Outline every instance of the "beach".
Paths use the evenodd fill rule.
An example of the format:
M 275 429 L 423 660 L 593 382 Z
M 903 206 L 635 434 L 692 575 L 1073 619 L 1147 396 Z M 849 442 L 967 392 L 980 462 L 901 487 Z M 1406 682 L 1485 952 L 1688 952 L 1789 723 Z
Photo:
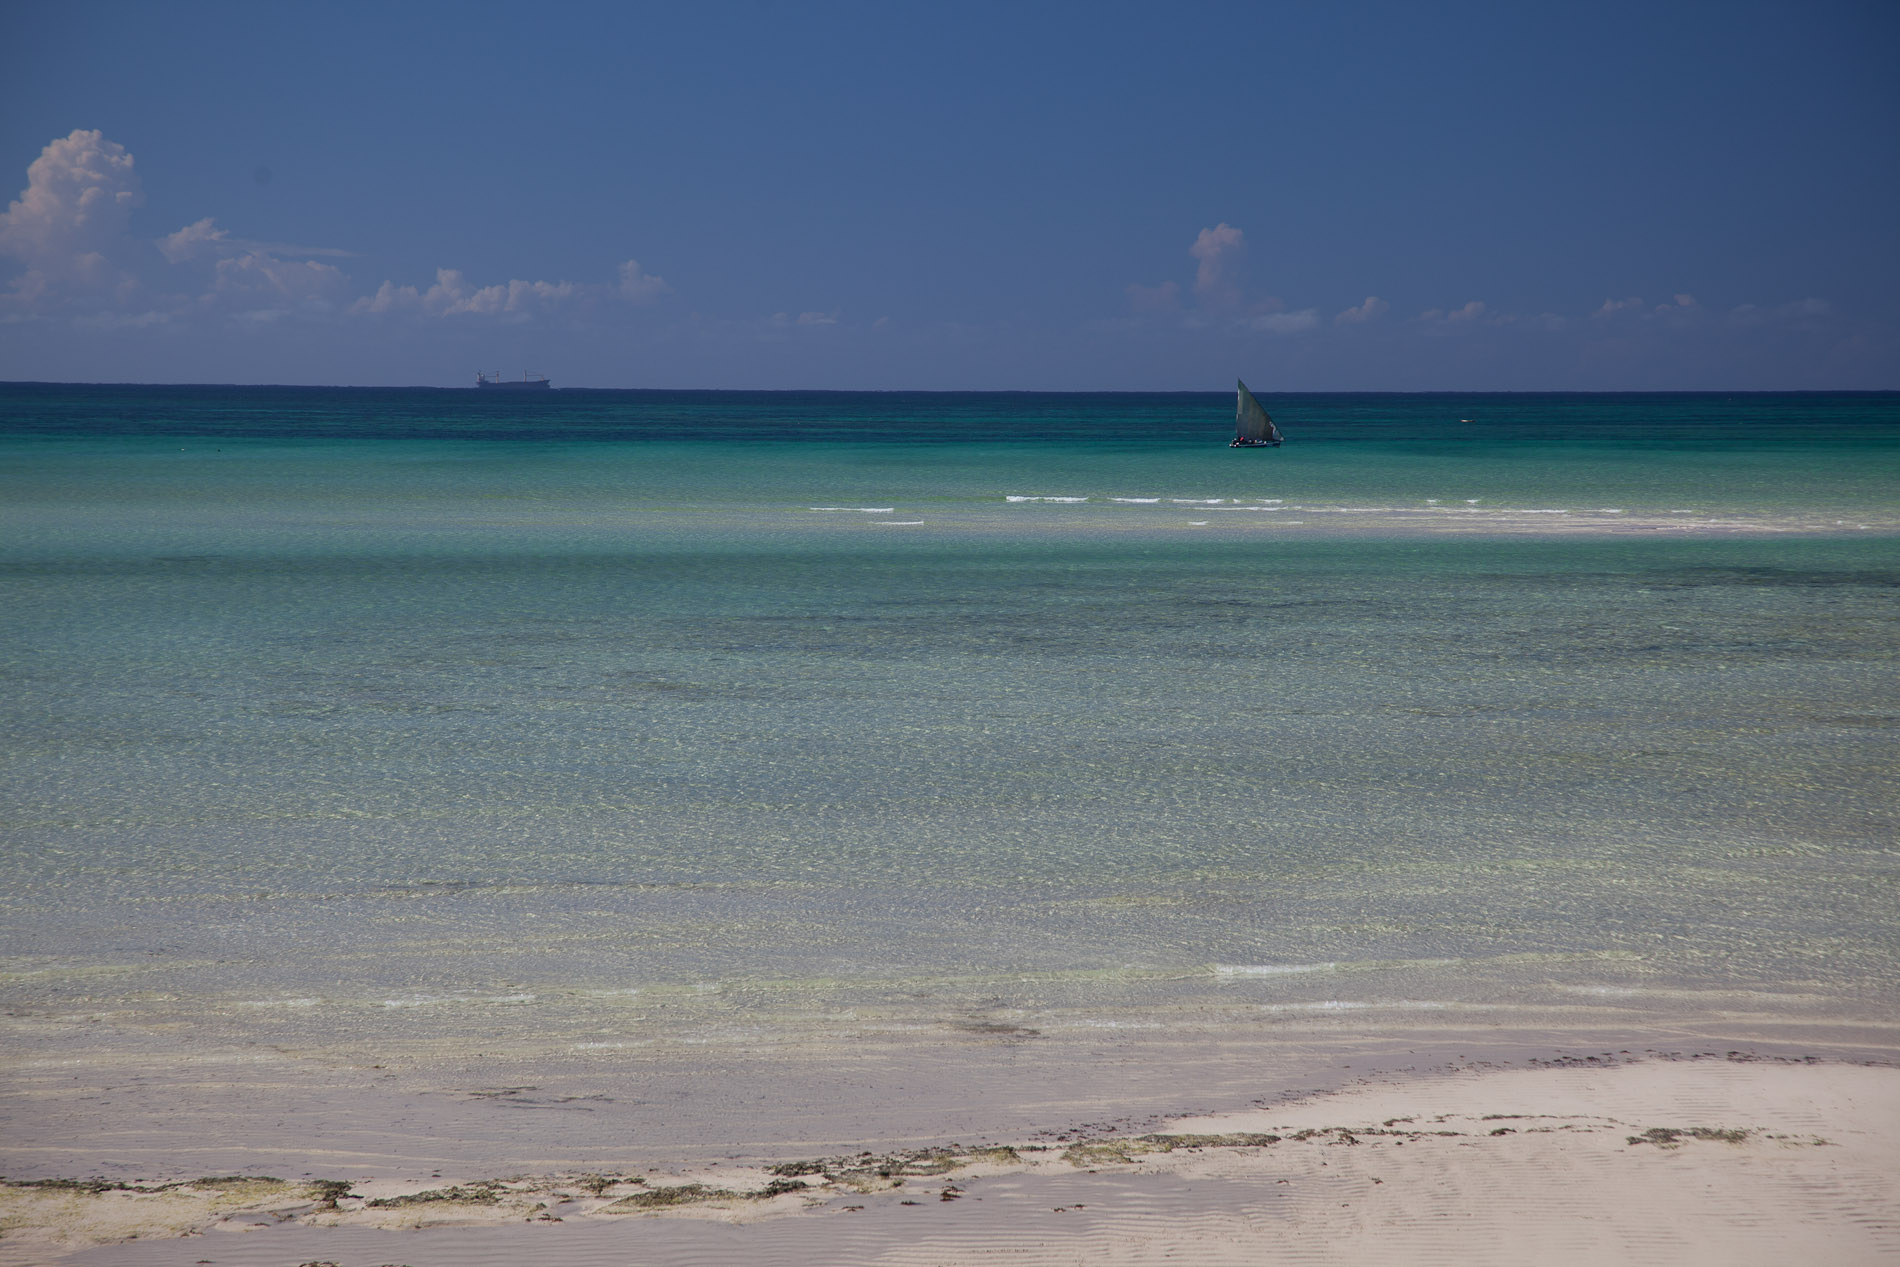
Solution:
M 1900 951 L 1892 934 L 1900 440 L 1894 396 L 1314 397 L 1282 410 L 1283 450 L 1227 451 L 1229 397 L 564 392 L 524 404 L 438 391 L 8 388 L 0 495 L 6 706 L 1 1261 L 94 1263 L 813 1262 L 1877 1261 L 1893 1256 L 1892 1139 Z
M 1900 1160 L 1900 1073 L 1889 1059 L 1773 1056 L 1734 1051 L 1612 1052 L 1515 1061 L 1455 1061 L 1427 1070 L 1360 1070 L 1332 1093 L 1261 1097 L 1261 1107 L 1191 1118 L 1072 1126 L 1005 1143 L 943 1144 L 766 1161 L 727 1158 L 682 1164 L 483 1177 L 438 1171 L 425 1180 L 359 1179 L 328 1197 L 307 1184 L 212 1181 L 160 1190 L 7 1189 L 0 1261 L 126 1267 L 219 1263 L 575 1264 L 700 1262 L 937 1264 L 1474 1262 L 1882 1263 L 1900 1249 L 1900 1204 L 1891 1179 Z

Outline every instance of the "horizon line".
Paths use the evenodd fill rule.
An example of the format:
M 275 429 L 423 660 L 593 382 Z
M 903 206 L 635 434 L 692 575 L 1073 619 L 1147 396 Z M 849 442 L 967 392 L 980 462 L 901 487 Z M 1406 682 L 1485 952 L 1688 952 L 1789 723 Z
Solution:
M 846 388 L 824 387 L 548 387 L 545 392 L 600 393 L 874 395 L 1045 395 L 1057 396 L 1172 395 L 1191 396 L 1226 395 L 1234 389 L 1132 388 Z M 1271 389 L 1264 394 L 1274 396 L 1350 395 L 1355 396 L 1442 396 L 1785 395 L 1900 395 L 1900 388 L 1717 388 L 1491 388 Z M 0 380 L 0 388 L 159 388 L 287 390 L 479 392 L 479 387 L 430 384 L 268 383 L 108 380 Z M 539 391 L 524 398 L 546 399 Z M 506 399 L 524 399 L 511 392 Z

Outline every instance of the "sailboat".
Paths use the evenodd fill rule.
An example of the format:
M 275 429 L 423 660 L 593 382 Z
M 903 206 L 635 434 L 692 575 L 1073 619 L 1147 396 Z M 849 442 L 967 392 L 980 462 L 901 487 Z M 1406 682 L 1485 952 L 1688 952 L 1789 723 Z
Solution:
M 1271 419 L 1243 381 L 1237 380 L 1236 436 L 1229 447 L 1278 447 L 1284 438 Z

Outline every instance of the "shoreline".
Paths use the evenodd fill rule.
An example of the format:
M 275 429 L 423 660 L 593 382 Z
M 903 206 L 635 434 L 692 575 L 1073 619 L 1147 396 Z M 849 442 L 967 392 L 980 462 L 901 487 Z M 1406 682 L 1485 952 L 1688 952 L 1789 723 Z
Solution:
M 1257 1095 L 1206 1114 L 1054 1119 L 1040 1131 L 907 1147 L 801 1153 L 787 1145 L 750 1156 L 649 1159 L 628 1168 L 500 1171 L 444 1167 L 429 1176 L 336 1172 L 345 1195 L 331 1211 L 313 1181 L 180 1183 L 160 1193 L 105 1186 L 7 1184 L 0 1266 L 57 1262 L 92 1267 L 251 1262 L 268 1245 L 274 1261 L 401 1262 L 417 1267 L 513 1261 L 530 1246 L 537 1262 L 589 1264 L 640 1245 L 662 1262 L 720 1253 L 756 1262 L 1150 1262 L 1179 1251 L 1202 1263 L 1432 1260 L 1458 1246 L 1468 1262 L 1672 1261 L 1683 1262 L 1868 1261 L 1900 1250 L 1900 1204 L 1889 1179 L 1900 1167 L 1900 1049 L 1829 1050 L 1826 1045 L 1515 1051 L 1462 1043 L 1463 1054 L 1410 1052 L 1413 1062 L 1340 1060 L 1324 1090 L 1256 1083 Z M 1737 1219 L 1766 1202 L 1781 1209 L 1773 1218 Z M 1474 1220 L 1489 1227 L 1485 1243 L 1470 1241 Z M 898 1252 L 927 1244 L 934 1258 Z

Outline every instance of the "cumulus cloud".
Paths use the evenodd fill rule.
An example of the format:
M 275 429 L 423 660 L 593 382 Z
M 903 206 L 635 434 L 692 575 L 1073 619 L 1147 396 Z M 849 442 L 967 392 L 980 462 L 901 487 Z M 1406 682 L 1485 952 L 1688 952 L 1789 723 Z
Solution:
M 1450 310 L 1434 308 L 1421 312 L 1419 320 L 1424 324 L 1446 327 L 1472 326 L 1487 314 L 1487 306 L 1483 301 L 1473 300 L 1460 308 Z
M 27 168 L 28 185 L 0 219 L 0 251 L 25 263 L 27 272 L 12 283 L 16 296 L 43 301 L 72 296 L 73 292 L 122 291 L 134 283 L 132 277 L 110 261 L 126 237 L 131 210 L 144 200 L 132 155 L 96 130 L 76 129 L 67 136 L 50 142 Z
M 1238 263 L 1245 250 L 1244 232 L 1222 221 L 1215 227 L 1202 229 L 1189 249 L 1189 254 L 1198 261 L 1194 290 L 1205 301 L 1230 302 L 1238 296 L 1234 275 Z
M 208 216 L 158 240 L 157 249 L 174 266 L 187 266 L 209 261 L 211 265 L 209 288 L 196 297 L 199 308 L 224 304 L 248 319 L 274 319 L 294 308 L 328 312 L 348 291 L 348 279 L 338 267 L 309 259 L 288 258 L 277 252 L 343 254 L 339 252 L 312 252 L 233 238 Z
M 1359 324 L 1371 321 L 1385 314 L 1390 308 L 1390 303 L 1376 296 L 1367 296 L 1363 303 L 1339 312 L 1334 319 L 1337 324 Z
M 384 281 L 375 292 L 358 299 L 348 310 L 353 315 L 411 314 L 429 317 L 490 317 L 520 321 L 584 303 L 597 304 L 602 300 L 615 299 L 637 304 L 650 303 L 673 289 L 662 277 L 644 272 L 637 260 L 629 259 L 620 266 L 618 285 L 608 286 L 582 283 L 515 280 L 483 286 L 474 286 L 460 269 L 438 268 L 435 283 L 426 289 Z
M 217 227 L 211 217 L 205 217 L 159 240 L 158 249 L 169 262 L 176 264 L 217 252 L 229 241 L 226 231 Z
M 1277 298 L 1266 296 L 1247 302 L 1240 281 L 1240 265 L 1247 250 L 1244 231 L 1225 222 L 1200 230 L 1186 251 L 1197 263 L 1192 289 L 1194 311 L 1183 311 L 1183 287 L 1172 279 L 1152 286 L 1134 282 L 1124 288 L 1129 309 L 1136 314 L 1160 315 L 1179 314 L 1175 319 L 1192 327 L 1213 321 L 1239 328 L 1269 329 L 1257 323 L 1259 314 L 1280 314 L 1287 306 Z
M 215 267 L 215 292 L 240 301 L 251 300 L 270 305 L 280 300 L 307 304 L 316 302 L 326 306 L 341 296 L 348 286 L 348 280 L 338 267 L 314 261 L 281 259 L 260 250 L 218 260 Z
M 256 254 L 280 258 L 350 257 L 353 252 L 336 248 L 315 247 L 258 241 L 233 237 L 210 217 L 205 217 L 158 240 L 156 246 L 169 263 L 178 264 L 208 257 L 220 257 L 241 254 Z
M 629 259 L 619 267 L 619 292 L 621 297 L 636 303 L 650 302 L 671 291 L 671 286 L 661 277 L 644 272 L 637 260 Z
M 435 283 L 425 291 L 385 281 L 374 294 L 357 300 L 350 312 L 364 314 L 415 312 L 431 316 L 484 315 L 507 315 L 522 319 L 576 298 L 584 289 L 575 283 L 516 280 L 482 287 L 472 285 L 460 269 L 437 269 Z
M 1593 315 L 1599 318 L 1607 319 L 1621 313 L 1640 312 L 1645 308 L 1644 300 L 1638 296 L 1621 299 L 1607 298 Z
M 13 280 L 0 304 L 16 316 L 84 318 L 94 328 L 129 328 L 213 315 L 250 324 L 273 321 L 297 311 L 306 315 L 410 313 L 420 317 L 482 316 L 521 321 L 580 303 L 649 304 L 672 289 L 665 280 L 627 259 L 612 284 L 515 280 L 478 287 L 458 269 L 438 269 L 434 284 L 424 289 L 387 282 L 351 303 L 351 279 L 323 257 L 348 257 L 350 251 L 252 240 L 236 236 L 210 216 L 204 217 L 155 240 L 132 237 L 129 213 L 143 200 L 132 155 L 97 131 L 77 130 L 48 144 L 28 169 L 28 186 L 0 218 L 0 253 L 19 259 L 27 269 Z M 147 275 L 143 287 L 133 268 Z

